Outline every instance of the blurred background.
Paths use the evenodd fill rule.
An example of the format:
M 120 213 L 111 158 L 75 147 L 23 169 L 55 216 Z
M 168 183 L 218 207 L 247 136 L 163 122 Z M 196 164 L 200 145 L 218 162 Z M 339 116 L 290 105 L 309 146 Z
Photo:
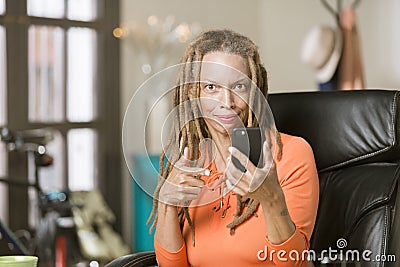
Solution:
M 97 192 L 106 211 L 99 215 L 107 222 L 121 239 L 121 252 L 151 249 L 151 242 L 143 246 L 140 241 L 149 237 L 143 219 L 148 217 L 152 199 L 135 186 L 130 174 L 142 171 L 143 166 L 133 164 L 136 155 L 142 154 L 140 133 L 143 129 L 123 129 L 123 119 L 130 100 L 139 86 L 153 74 L 179 61 L 185 47 L 195 35 L 204 30 L 216 28 L 229 28 L 252 38 L 258 46 L 268 73 L 271 93 L 318 90 L 314 70 L 303 62 L 300 55 L 304 38 L 315 25 L 338 26 L 338 21 L 320 0 L 205 0 L 201 1 L 189 0 L 0 0 L 0 127 L 8 129 L 24 141 L 44 145 L 47 153 L 53 157 L 52 166 L 38 168 L 39 183 L 43 192 L 65 192 L 69 197 L 71 192 Z M 360 0 L 355 8 L 359 36 L 362 49 L 363 65 L 366 88 L 398 89 L 400 85 L 400 0 Z M 0 218 L 13 232 L 19 229 L 36 229 L 43 219 L 34 212 L 40 200 L 34 188 L 17 186 L 4 182 L 0 184 Z M 35 163 L 28 153 L 23 153 L 3 140 L 0 144 L 0 178 L 35 183 Z M 353 5 L 355 1 L 325 0 L 336 10 Z M 149 107 L 144 104 L 135 107 L 139 126 Z M 161 144 L 155 139 L 150 149 L 151 155 L 156 158 Z M 69 199 L 75 204 L 84 205 L 80 196 Z M 9 254 L 7 246 L 0 246 L 0 254 Z M 90 231 L 99 234 L 100 238 L 107 238 L 94 227 Z M 71 212 L 77 228 L 77 213 Z M 31 135 L 38 137 L 40 141 L 28 140 Z M 122 148 L 122 131 L 127 136 Z M 152 121 L 152 125 L 158 125 L 161 117 Z M 46 129 L 41 132 L 28 132 L 33 129 Z M 44 139 L 49 132 L 52 138 Z M 163 115 L 166 111 L 162 108 L 159 112 Z M 102 203 L 96 196 L 95 203 Z

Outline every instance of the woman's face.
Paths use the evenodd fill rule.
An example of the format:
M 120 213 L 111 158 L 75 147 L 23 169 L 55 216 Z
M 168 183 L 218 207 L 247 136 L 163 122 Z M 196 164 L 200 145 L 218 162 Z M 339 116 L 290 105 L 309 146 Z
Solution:
M 204 119 L 211 133 L 215 132 L 225 134 L 230 134 L 235 127 L 241 127 L 246 126 L 246 122 L 248 117 L 248 102 L 250 91 L 251 80 L 249 79 L 250 71 L 247 63 L 242 56 L 220 52 L 212 52 L 204 55 L 200 76 L 200 108 Z

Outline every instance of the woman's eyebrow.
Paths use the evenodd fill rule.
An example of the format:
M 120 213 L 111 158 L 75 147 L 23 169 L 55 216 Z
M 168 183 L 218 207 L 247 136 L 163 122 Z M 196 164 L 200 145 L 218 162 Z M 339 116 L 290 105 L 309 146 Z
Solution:
M 213 84 L 222 85 L 222 83 L 220 82 L 215 81 L 211 79 L 204 79 L 199 82 L 204 83 L 209 83 Z M 244 77 L 242 78 L 241 78 L 235 81 L 231 82 L 230 81 L 230 85 L 239 83 L 240 82 L 244 82 L 249 80 L 249 78 Z
M 244 82 L 249 80 L 249 78 L 248 78 L 245 77 L 241 78 L 235 82 L 233 83 Z
M 206 83 L 219 84 L 219 82 L 214 81 L 210 79 L 203 79 L 199 81 L 202 83 Z

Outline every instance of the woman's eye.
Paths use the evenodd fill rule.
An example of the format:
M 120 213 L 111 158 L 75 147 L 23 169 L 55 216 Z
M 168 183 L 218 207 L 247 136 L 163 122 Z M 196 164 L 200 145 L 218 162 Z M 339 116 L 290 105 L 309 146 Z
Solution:
M 213 84 L 207 84 L 206 86 L 205 84 L 205 89 L 212 91 L 216 89 L 216 86 Z
M 236 84 L 234 88 L 236 90 L 242 90 L 246 88 L 247 87 L 243 84 Z

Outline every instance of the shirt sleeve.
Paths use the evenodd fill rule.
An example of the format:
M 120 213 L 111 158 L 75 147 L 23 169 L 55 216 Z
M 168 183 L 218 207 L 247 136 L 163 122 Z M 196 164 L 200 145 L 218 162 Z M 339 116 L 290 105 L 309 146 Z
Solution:
M 270 255 L 272 254 L 272 259 L 277 267 L 283 267 L 312 266 L 307 261 L 308 252 L 310 247 L 310 240 L 313 230 L 317 214 L 319 195 L 319 185 L 317 172 L 313 153 L 309 144 L 303 138 L 295 137 L 284 145 L 282 153 L 282 160 L 277 162 L 277 170 L 280 184 L 284 193 L 286 202 L 290 216 L 296 227 L 295 231 L 289 239 L 280 244 L 272 244 L 267 238 L 266 242 Z M 271 251 L 275 252 L 273 255 Z
M 157 262 L 160 267 L 187 267 L 189 266 L 187 256 L 185 242 L 179 250 L 175 252 L 171 252 L 167 250 L 163 247 L 157 241 L 155 237 L 154 240 L 154 245 L 156 256 Z

